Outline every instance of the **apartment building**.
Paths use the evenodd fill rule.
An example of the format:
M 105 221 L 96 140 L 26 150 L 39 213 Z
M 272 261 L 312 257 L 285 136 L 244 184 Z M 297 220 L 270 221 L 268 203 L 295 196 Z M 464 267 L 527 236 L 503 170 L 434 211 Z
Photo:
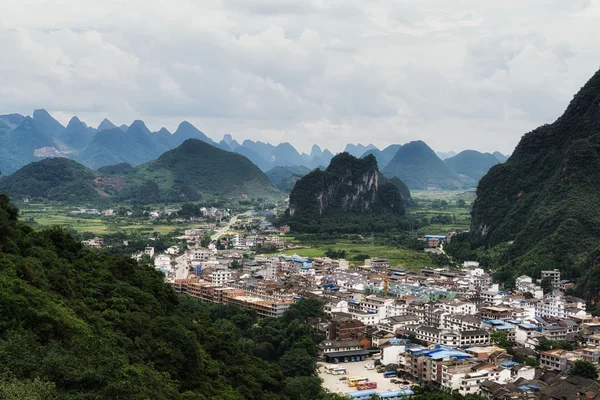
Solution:
M 541 276 L 542 280 L 546 279 L 546 278 L 550 279 L 553 288 L 556 290 L 560 289 L 561 283 L 560 275 L 560 271 L 557 269 L 555 269 L 551 270 L 542 271 Z

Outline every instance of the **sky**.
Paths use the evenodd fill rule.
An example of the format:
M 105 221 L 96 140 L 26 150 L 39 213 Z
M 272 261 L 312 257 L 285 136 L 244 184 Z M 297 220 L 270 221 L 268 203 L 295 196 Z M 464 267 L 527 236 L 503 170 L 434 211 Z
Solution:
M 367 0 L 201 0 L 58 1 L 4 0 L 0 17 L 0 113 L 17 112 L 30 115 L 35 108 L 45 108 L 64 124 L 75 114 L 93 127 L 106 117 L 118 125 L 142 118 L 152 131 L 164 126 L 172 132 L 182 120 L 188 120 L 217 142 L 225 133 L 240 141 L 247 139 L 278 143 L 286 141 L 308 153 L 314 142 L 335 152 L 343 149 L 346 143 L 372 143 L 379 147 L 421 139 L 438 151 L 473 149 L 511 153 L 522 135 L 540 125 L 555 121 L 581 86 L 598 70 L 600 63 L 600 0 Z

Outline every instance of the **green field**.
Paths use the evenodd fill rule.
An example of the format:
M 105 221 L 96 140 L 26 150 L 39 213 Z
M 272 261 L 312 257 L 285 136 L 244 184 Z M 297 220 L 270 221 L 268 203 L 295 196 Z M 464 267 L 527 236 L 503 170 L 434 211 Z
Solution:
M 418 269 L 432 266 L 430 257 L 426 252 L 412 250 L 399 247 L 387 246 L 374 244 L 368 239 L 361 241 L 341 239 L 336 239 L 334 244 L 329 242 L 321 245 L 315 244 L 307 245 L 295 239 L 290 239 L 288 236 L 287 240 L 301 247 L 286 250 L 281 253 L 291 255 L 297 254 L 302 257 L 312 258 L 325 256 L 325 252 L 329 249 L 340 250 L 346 251 L 346 259 L 353 265 L 360 265 L 364 263 L 353 259 L 356 255 L 367 255 L 373 258 L 385 258 L 389 259 L 391 265 L 402 267 L 408 269 Z
M 196 226 L 194 224 L 155 224 L 151 221 L 146 219 L 122 218 L 114 217 L 106 218 L 98 216 L 90 217 L 78 215 L 72 216 L 68 214 L 73 208 L 55 205 L 39 204 L 29 204 L 20 206 L 21 218 L 25 221 L 32 220 L 41 228 L 52 226 L 59 226 L 79 232 L 90 232 L 99 235 L 118 232 L 153 231 L 163 234 L 171 232 L 177 229 L 185 229 Z

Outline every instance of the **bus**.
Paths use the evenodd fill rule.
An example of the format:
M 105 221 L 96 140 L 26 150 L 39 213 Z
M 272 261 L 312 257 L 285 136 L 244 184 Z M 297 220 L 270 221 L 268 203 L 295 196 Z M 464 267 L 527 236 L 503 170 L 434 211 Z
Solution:
M 368 379 L 364 377 L 360 376 L 359 376 L 348 377 L 347 382 L 348 386 L 353 387 L 354 387 L 359 383 L 364 383 L 368 381 Z
M 376 389 L 377 387 L 377 383 L 375 382 L 371 382 L 367 381 L 369 382 L 359 383 L 356 386 L 357 390 L 361 390 Z
M 392 378 L 397 377 L 397 371 L 386 371 L 388 372 L 384 372 L 383 377 L 386 378 Z
M 334 375 L 342 375 L 347 374 L 347 372 L 345 368 L 343 367 L 327 367 L 325 371 L 326 373 Z

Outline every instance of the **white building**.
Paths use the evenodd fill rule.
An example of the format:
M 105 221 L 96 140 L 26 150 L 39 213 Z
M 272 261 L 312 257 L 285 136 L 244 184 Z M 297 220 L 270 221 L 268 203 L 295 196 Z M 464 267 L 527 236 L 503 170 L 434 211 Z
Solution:
M 207 276 L 207 280 L 214 284 L 222 285 L 232 280 L 232 272 L 228 270 L 216 270 Z

